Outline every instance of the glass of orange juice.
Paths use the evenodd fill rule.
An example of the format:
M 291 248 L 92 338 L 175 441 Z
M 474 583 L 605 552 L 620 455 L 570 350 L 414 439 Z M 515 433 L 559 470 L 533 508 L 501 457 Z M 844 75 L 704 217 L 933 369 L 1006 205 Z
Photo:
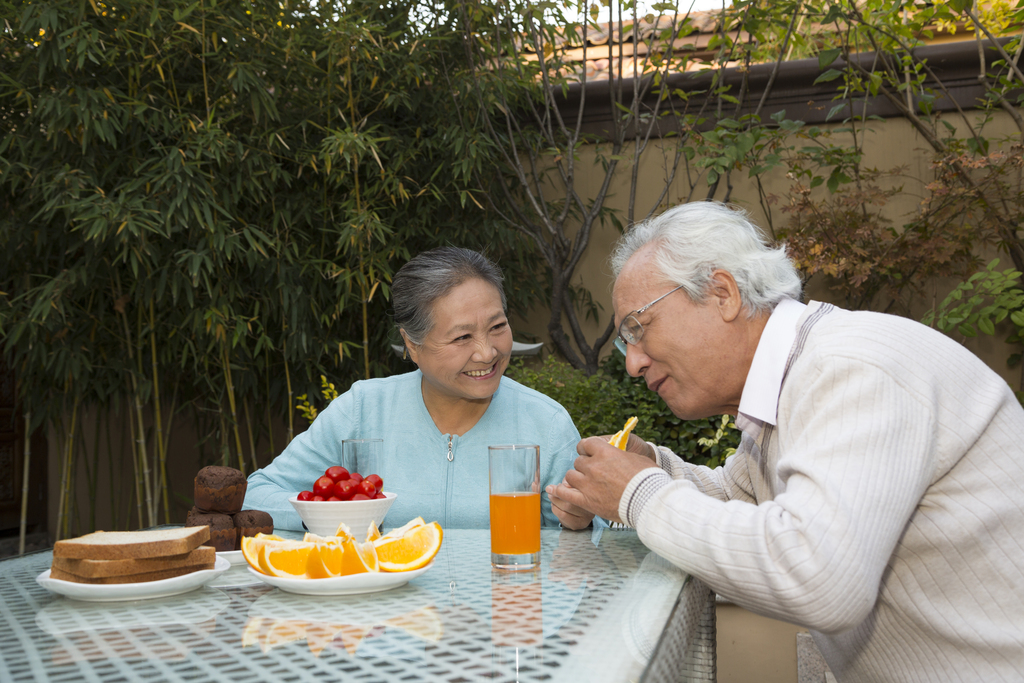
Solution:
M 491 566 L 501 569 L 515 570 L 532 569 L 540 564 L 541 497 L 540 492 L 540 458 L 538 445 L 498 445 L 489 447 L 490 516 L 491 536 Z

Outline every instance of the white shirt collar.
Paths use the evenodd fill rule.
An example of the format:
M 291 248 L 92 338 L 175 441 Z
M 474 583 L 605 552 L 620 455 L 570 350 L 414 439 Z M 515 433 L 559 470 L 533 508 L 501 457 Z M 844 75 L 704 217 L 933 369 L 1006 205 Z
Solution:
M 741 430 L 754 438 L 758 437 L 764 424 L 776 425 L 777 421 L 778 400 L 788 357 L 796 338 L 799 321 L 807 306 L 793 299 L 786 298 L 778 303 L 769 318 L 759 340 L 742 392 L 736 423 Z

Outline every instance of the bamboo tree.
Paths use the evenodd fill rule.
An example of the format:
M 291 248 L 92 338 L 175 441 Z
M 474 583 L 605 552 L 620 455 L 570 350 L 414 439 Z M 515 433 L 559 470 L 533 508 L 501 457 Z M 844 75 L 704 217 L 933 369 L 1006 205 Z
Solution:
M 233 433 L 235 440 L 238 468 L 244 475 L 246 470 L 244 455 L 237 416 L 234 388 L 232 378 L 230 357 L 228 351 L 228 343 L 226 339 L 222 339 L 222 360 L 227 392 L 229 401 L 230 415 Z
M 31 455 L 31 411 L 26 411 L 24 418 L 23 465 L 19 533 L 19 555 L 23 555 L 25 551 L 30 477 Z
M 156 443 L 158 454 L 160 488 L 161 492 L 165 522 L 170 522 L 170 512 L 168 486 L 166 468 L 166 443 L 163 430 L 159 378 L 159 365 L 157 359 L 156 330 L 156 323 L 153 298 L 149 298 L 150 340 L 151 368 L 153 385 L 153 406 L 156 431 Z
M 74 398 L 71 414 L 71 420 L 69 432 L 64 435 L 64 454 L 59 491 L 57 521 L 57 532 L 55 541 L 66 538 L 69 532 L 68 511 L 71 495 L 71 471 L 74 447 L 74 437 L 76 429 L 80 395 L 76 392 Z

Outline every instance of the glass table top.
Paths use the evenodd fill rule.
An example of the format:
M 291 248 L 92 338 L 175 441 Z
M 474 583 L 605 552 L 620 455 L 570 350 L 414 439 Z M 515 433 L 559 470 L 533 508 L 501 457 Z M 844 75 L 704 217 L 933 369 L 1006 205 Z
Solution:
M 662 632 L 676 631 L 681 609 L 704 610 L 698 595 L 684 599 L 687 575 L 642 545 L 633 531 L 543 531 L 541 568 L 523 573 L 490 569 L 488 530 L 447 530 L 440 552 L 428 571 L 397 589 L 360 595 L 310 596 L 287 593 L 258 581 L 244 565 L 233 567 L 205 587 L 174 597 L 107 603 L 83 602 L 52 594 L 37 584 L 35 578 L 50 567 L 49 551 L 0 561 L 0 680 L 5 681 L 347 681 L 423 681 L 452 683 L 520 681 L 632 681 L 661 679 L 645 669 L 659 650 L 681 658 L 679 643 L 666 645 Z M 675 670 L 675 662 L 661 657 L 661 670 Z

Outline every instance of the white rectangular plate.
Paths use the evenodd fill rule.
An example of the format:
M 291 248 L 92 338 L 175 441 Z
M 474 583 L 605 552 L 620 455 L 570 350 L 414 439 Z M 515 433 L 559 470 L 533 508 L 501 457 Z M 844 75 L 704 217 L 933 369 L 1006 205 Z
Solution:
M 429 570 L 433 562 L 422 568 L 405 572 L 370 572 L 333 578 L 317 579 L 283 578 L 265 575 L 249 567 L 249 571 L 262 581 L 287 592 L 306 595 L 348 595 L 386 591 L 403 585 Z
M 158 598 L 181 594 L 203 586 L 231 567 L 231 563 L 225 558 L 217 557 L 213 569 L 196 571 L 191 573 L 156 581 L 121 584 L 88 584 L 64 581 L 50 578 L 50 570 L 45 571 L 35 579 L 39 585 L 54 593 L 78 600 L 94 602 L 107 602 Z

